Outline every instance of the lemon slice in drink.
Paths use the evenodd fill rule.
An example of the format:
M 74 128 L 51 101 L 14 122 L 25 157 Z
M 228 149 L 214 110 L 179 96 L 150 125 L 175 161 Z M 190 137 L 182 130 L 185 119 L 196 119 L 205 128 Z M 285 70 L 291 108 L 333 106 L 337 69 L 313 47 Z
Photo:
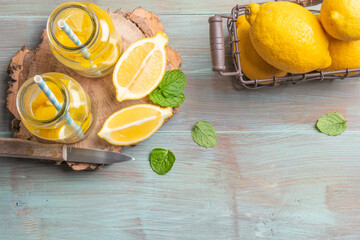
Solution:
M 172 117 L 172 108 L 161 108 L 157 106 L 149 104 L 138 104 L 120 110 L 111 115 L 104 123 L 102 129 L 98 132 L 98 136 L 112 144 L 117 145 L 129 145 L 137 143 L 144 140 L 148 138 L 156 132 L 161 126 L 166 118 Z
M 140 99 L 151 93 L 160 83 L 166 71 L 166 56 L 165 47 L 168 43 L 168 39 L 165 33 L 159 32 L 154 37 L 142 39 L 132 44 L 122 55 L 116 65 L 113 74 L 113 83 L 116 89 L 116 97 L 119 102 L 130 99 Z
M 65 18 L 65 21 L 72 30 L 80 40 L 83 44 L 88 40 L 91 35 L 92 32 L 94 27 L 88 14 L 84 11 L 79 10 L 74 12 Z M 75 43 L 73 47 L 76 47 Z M 67 39 L 72 42 L 69 38 Z M 69 44 L 71 44 L 70 41 Z

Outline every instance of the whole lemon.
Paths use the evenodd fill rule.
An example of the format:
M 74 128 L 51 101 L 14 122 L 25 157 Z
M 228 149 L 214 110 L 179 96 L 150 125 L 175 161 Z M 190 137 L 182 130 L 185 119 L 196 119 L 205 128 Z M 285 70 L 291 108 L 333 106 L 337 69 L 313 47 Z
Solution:
M 326 34 L 321 25 L 313 13 L 297 4 L 288 2 L 270 2 L 260 5 L 253 3 L 247 6 L 245 12 L 246 18 L 250 24 L 250 37 L 254 47 L 261 57 L 270 64 L 281 70 L 292 73 L 303 73 L 328 67 L 331 63 L 331 58 L 328 49 L 329 43 Z
M 322 4 L 320 13 L 322 25 L 329 34 L 336 39 L 349 41 L 352 40 L 360 40 L 360 0 L 324 0 Z
M 246 19 L 244 15 L 237 19 L 236 25 L 237 27 L 237 36 L 239 40 L 240 60 L 241 64 L 241 68 L 244 74 L 250 79 L 260 79 L 271 78 L 275 76 L 280 77 L 286 75 L 286 72 L 280 70 L 274 67 L 261 58 L 254 48 L 250 39 L 249 30 L 250 26 Z
M 360 68 L 360 40 L 352 41 L 344 41 L 336 39 L 333 38 L 329 36 L 329 49 L 332 60 L 332 62 L 331 66 L 323 70 L 327 71 L 338 70 L 343 70 L 347 68 Z

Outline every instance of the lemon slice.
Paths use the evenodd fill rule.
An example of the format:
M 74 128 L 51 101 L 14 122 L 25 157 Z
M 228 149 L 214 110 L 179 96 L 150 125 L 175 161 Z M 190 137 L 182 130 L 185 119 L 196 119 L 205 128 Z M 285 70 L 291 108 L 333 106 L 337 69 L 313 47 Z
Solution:
M 172 117 L 172 108 L 161 108 L 157 106 L 149 104 L 138 104 L 123 109 L 114 113 L 107 119 L 103 125 L 102 129 L 98 132 L 98 136 L 112 144 L 117 145 L 129 145 L 137 143 L 144 140 L 148 138 L 156 132 L 161 126 L 166 118 Z
M 116 97 L 119 102 L 125 100 L 142 98 L 151 93 L 160 83 L 166 71 L 166 56 L 165 47 L 168 43 L 168 39 L 165 33 L 159 32 L 154 37 L 142 39 L 132 44 L 122 55 L 116 65 L 113 74 L 113 83 L 116 89 Z
M 52 129 L 40 129 L 37 131 L 37 135 L 41 138 L 45 139 L 46 140 L 60 140 L 64 139 L 64 131 L 66 126 L 65 125 L 58 128 Z
M 69 10 L 65 10 L 64 15 L 67 14 L 63 19 L 68 25 L 83 44 L 87 42 L 91 35 L 94 27 L 92 22 L 89 16 L 85 11 L 81 10 L 73 10 L 67 9 Z M 61 44 L 68 47 L 76 47 L 76 46 L 71 39 L 67 36 L 65 32 L 63 31 L 59 28 L 59 27 L 55 29 L 55 33 L 56 37 Z
M 90 17 L 85 11 L 79 10 L 75 11 L 70 14 L 64 19 L 68 25 L 76 35 L 81 41 L 83 43 L 85 43 L 89 38 L 93 30 L 93 24 Z M 75 43 L 74 46 L 76 46 Z M 70 39 L 69 40 L 72 42 Z

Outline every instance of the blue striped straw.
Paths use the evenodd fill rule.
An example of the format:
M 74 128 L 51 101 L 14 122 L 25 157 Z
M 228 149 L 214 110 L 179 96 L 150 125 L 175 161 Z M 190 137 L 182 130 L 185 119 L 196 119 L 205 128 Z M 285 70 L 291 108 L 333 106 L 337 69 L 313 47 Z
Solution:
M 64 32 L 75 45 L 78 46 L 78 47 L 83 45 L 83 43 L 81 41 L 67 24 L 63 19 L 61 19 L 58 21 L 58 25 Z M 82 57 L 88 60 L 90 56 L 90 52 L 85 48 L 84 49 L 82 52 Z M 97 65 L 96 64 L 92 64 L 92 61 L 89 62 L 91 63 L 90 70 L 91 70 L 97 67 Z M 96 73 L 98 75 L 102 73 L 99 71 Z
M 43 92 L 52 104 L 56 109 L 58 111 L 60 111 L 62 107 L 58 100 L 57 100 L 55 96 L 46 84 L 43 78 L 39 75 L 35 75 L 33 79 L 35 83 L 37 83 L 39 87 Z M 66 112 L 64 116 L 65 118 L 66 123 L 71 127 L 76 134 L 76 135 L 79 139 L 83 139 L 84 138 L 84 134 L 80 125 L 79 125 L 73 120 L 68 112 Z

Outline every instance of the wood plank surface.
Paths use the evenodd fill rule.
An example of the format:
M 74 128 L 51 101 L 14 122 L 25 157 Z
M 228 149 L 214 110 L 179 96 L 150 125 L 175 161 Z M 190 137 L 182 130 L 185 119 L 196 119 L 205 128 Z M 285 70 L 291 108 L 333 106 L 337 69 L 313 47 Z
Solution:
M 360 154 L 359 150 L 360 130 L 360 79 L 328 81 L 264 89 L 258 91 L 234 90 L 230 78 L 223 78 L 211 71 L 207 19 L 213 13 L 228 13 L 236 3 L 245 4 L 251 1 L 158 1 L 106 1 L 93 1 L 105 9 L 115 10 L 120 7 L 128 11 L 140 5 L 159 14 L 170 40 L 171 46 L 180 52 L 183 58 L 183 69 L 187 77 L 186 100 L 178 114 L 152 137 L 136 147 L 125 149 L 124 153 L 133 155 L 137 161 L 109 166 L 100 171 L 92 172 L 75 172 L 32 160 L 0 158 L 0 239 L 223 239 L 322 239 L 351 240 L 360 239 Z M 0 0 L 0 69 L 5 70 L 11 57 L 23 44 L 34 48 L 40 41 L 39 37 L 51 10 L 63 1 L 6 1 Z M 331 137 L 318 133 L 314 125 L 319 117 L 330 111 L 337 111 L 343 114 L 348 121 L 348 129 L 342 136 Z M 213 124 L 218 133 L 218 145 L 213 149 L 203 149 L 192 142 L 190 130 L 198 120 L 207 120 Z M 173 151 L 177 159 L 171 172 L 163 176 L 156 175 L 150 168 L 148 160 L 150 151 L 156 147 L 163 147 Z M 8 76 L 0 70 L 0 137 L 10 136 L 9 114 L 4 107 Z
M 130 1 L 119 1 L 115 2 L 112 0 L 95 0 L 91 2 L 111 11 L 113 11 L 119 8 L 126 9 L 133 9 L 140 6 L 154 12 L 158 15 L 195 15 L 218 14 L 229 14 L 232 8 L 237 4 L 241 5 L 245 4 L 266 2 L 263 0 L 252 0 L 244 1 L 230 0 L 226 1 L 210 0 L 206 1 L 172 0 Z M 9 16 L 19 15 L 30 16 L 48 16 L 51 12 L 54 9 L 59 5 L 65 2 L 69 2 L 66 0 L 52 0 L 43 2 L 40 8 L 38 4 L 34 4 L 33 0 L 26 0 L 14 1 L 0 0 L 0 15 Z
M 165 1 L 161 0 L 141 1 L 123 1 L 101 0 L 90 1 L 106 9 L 115 10 L 119 8 L 126 9 L 133 9 L 139 6 L 143 7 L 158 14 L 166 14 L 170 15 L 185 14 L 216 14 L 220 11 L 224 11 L 219 13 L 228 13 L 240 1 L 232 0 L 224 2 L 215 0 L 201 1 L 175 0 L 169 0 Z M 0 0 L 0 4 L 2 7 L 0 10 L 0 15 L 32 15 L 30 16 L 46 15 L 50 14 L 53 9 L 60 4 L 69 1 L 63 0 L 58 0 L 44 1 L 41 8 L 31 0 L 12 1 Z M 261 2 L 261 0 L 251 0 L 246 3 L 253 2 Z
M 124 151 L 138 159 L 132 163 L 109 166 L 100 171 L 75 173 L 30 160 L 1 161 L 0 166 L 0 186 L 3 192 L 0 196 L 0 215 L 2 219 L 0 229 L 6 239 L 27 239 L 21 237 L 30 236 L 45 239 L 88 239 L 130 239 L 345 239 L 358 239 L 360 211 L 358 207 L 358 197 L 360 193 L 360 183 L 358 157 L 353 154 L 353 148 L 359 148 L 359 144 L 349 144 L 356 141 L 358 135 L 347 134 L 340 138 L 329 138 L 323 135 L 281 133 L 273 135 L 265 133 L 219 133 L 219 145 L 208 151 L 194 145 L 189 134 L 185 133 L 158 133 L 141 145 Z M 152 148 L 160 147 L 171 149 L 177 157 L 173 170 L 165 176 L 158 176 L 149 169 L 148 155 Z M 170 139 L 177 144 L 169 143 Z

